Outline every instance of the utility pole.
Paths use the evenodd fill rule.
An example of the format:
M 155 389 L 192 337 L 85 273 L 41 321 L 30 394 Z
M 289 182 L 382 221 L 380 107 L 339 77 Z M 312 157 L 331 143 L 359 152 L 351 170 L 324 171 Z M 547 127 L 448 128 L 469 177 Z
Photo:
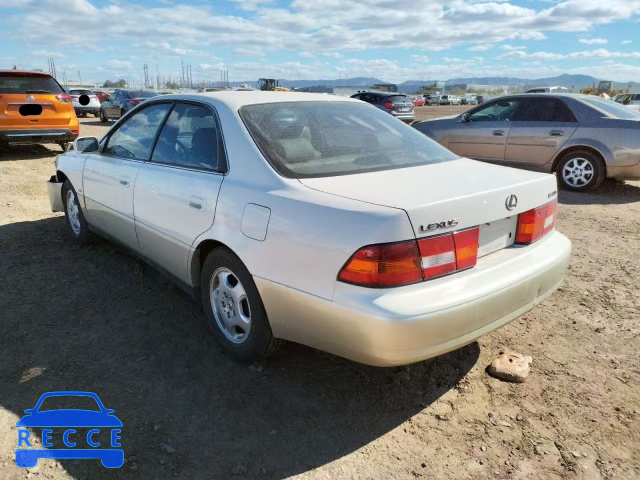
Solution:
M 155 68 L 156 66 L 156 87 L 159 91 L 160 87 L 160 79 L 158 71 L 158 67 L 156 63 Z
M 147 64 L 144 64 L 143 66 L 144 78 L 144 87 L 145 89 L 148 88 L 149 84 L 148 72 L 148 68 Z
M 185 78 L 184 63 L 182 59 L 181 61 L 182 71 L 182 75 L 181 88 L 183 88 L 185 80 Z
M 82 83 L 81 74 L 80 70 L 78 70 L 79 80 L 80 86 Z

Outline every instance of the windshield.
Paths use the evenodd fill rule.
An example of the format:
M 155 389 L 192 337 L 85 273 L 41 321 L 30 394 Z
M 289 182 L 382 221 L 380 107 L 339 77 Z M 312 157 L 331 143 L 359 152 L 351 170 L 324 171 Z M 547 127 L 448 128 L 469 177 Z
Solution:
M 40 93 L 45 93 L 58 94 L 63 92 L 63 90 L 53 77 L 42 75 L 22 75 L 10 73 L 6 74 L 0 73 L 0 94 L 17 94 Z
M 586 97 L 581 99 L 582 101 L 604 113 L 608 116 L 621 119 L 640 119 L 640 113 L 632 108 L 627 107 L 613 101 L 593 96 L 595 97 Z
M 240 115 L 255 142 L 275 170 L 285 177 L 294 178 L 324 177 L 410 167 L 452 160 L 458 157 L 424 135 L 385 112 L 365 104 L 348 102 L 283 102 L 245 106 L 240 109 Z
M 55 396 L 46 397 L 43 401 L 38 410 L 40 412 L 65 409 L 73 409 L 95 411 L 102 411 L 94 398 L 86 395 L 57 395 Z

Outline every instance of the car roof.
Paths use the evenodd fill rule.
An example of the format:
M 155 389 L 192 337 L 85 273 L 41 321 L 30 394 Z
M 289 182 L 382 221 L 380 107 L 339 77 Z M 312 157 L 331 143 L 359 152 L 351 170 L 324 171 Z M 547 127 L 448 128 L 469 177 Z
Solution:
M 359 100 L 335 95 L 295 92 L 235 91 L 219 91 L 217 92 L 209 92 L 189 94 L 171 94 L 162 96 L 162 102 L 169 99 L 180 100 L 203 101 L 209 100 L 222 103 L 231 109 L 236 110 L 244 106 L 249 105 L 285 102 L 360 102 Z
M 42 76 L 51 77 L 51 75 L 45 72 L 35 71 L 22 70 L 14 69 L 0 69 L 0 74 L 4 75 L 9 74 L 14 74 L 23 76 L 27 75 L 38 76 Z

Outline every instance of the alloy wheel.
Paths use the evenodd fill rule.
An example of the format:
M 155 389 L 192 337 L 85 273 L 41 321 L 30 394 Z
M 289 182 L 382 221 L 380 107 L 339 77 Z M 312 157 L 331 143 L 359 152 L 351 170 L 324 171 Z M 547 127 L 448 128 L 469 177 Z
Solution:
M 251 326 L 251 311 L 246 291 L 239 279 L 232 271 L 224 267 L 219 267 L 214 273 L 211 278 L 209 291 L 211 304 L 214 316 L 219 329 L 229 341 L 238 344 L 245 342 L 250 332 Z
M 562 170 L 562 178 L 567 184 L 575 188 L 585 187 L 593 180 L 595 173 L 594 167 L 590 160 L 581 157 L 577 157 L 569 160 L 564 166 Z
M 81 229 L 80 212 L 76 197 L 72 190 L 68 190 L 66 198 L 67 210 L 67 214 L 70 226 L 73 232 L 76 236 L 80 235 Z

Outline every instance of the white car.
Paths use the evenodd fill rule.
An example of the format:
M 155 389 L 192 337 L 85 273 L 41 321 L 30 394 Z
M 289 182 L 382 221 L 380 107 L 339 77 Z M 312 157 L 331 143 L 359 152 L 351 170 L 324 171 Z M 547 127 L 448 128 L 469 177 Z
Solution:
M 100 102 L 97 95 L 92 90 L 84 89 L 72 89 L 68 91 L 72 98 L 72 103 L 75 111 L 78 116 L 83 116 L 89 113 L 94 115 L 94 117 L 98 117 L 100 113 Z
M 168 95 L 151 98 L 128 113 L 100 140 L 88 137 L 76 140 L 74 150 L 57 157 L 56 172 L 47 185 L 53 211 L 64 211 L 72 238 L 86 244 L 94 231 L 129 248 L 200 298 L 212 331 L 225 350 L 240 361 L 251 362 L 266 358 L 283 338 L 368 364 L 386 366 L 412 363 L 456 349 L 517 318 L 549 296 L 561 284 L 570 256 L 570 240 L 555 230 L 557 183 L 552 175 L 512 169 L 461 158 L 376 107 L 357 100 L 319 94 L 235 91 L 187 95 Z

